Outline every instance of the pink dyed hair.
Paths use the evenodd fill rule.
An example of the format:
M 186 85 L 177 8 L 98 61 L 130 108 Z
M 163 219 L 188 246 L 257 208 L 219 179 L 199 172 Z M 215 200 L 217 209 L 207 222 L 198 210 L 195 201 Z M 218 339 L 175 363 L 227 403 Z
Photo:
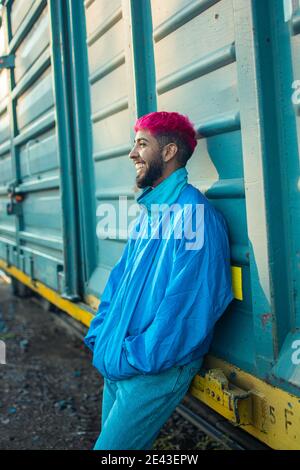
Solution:
M 154 137 L 160 135 L 171 133 L 178 133 L 182 140 L 184 140 L 192 152 L 193 152 L 197 144 L 196 136 L 196 132 L 193 125 L 187 116 L 182 115 L 176 112 L 168 112 L 163 111 L 159 112 L 153 112 L 139 118 L 136 122 L 134 128 L 135 132 L 142 130 L 148 130 Z

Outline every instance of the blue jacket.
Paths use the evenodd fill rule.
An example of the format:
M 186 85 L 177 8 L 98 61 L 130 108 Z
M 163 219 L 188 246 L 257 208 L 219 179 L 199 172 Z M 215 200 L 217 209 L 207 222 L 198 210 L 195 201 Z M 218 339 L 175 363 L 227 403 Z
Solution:
M 98 311 L 85 338 L 86 345 L 94 352 L 93 364 L 103 376 L 113 380 L 125 379 L 135 375 L 159 373 L 175 365 L 183 365 L 201 357 L 208 351 L 212 339 L 214 325 L 233 298 L 231 286 L 230 255 L 226 224 L 222 216 L 197 189 L 177 176 L 184 176 L 185 168 L 174 173 L 154 189 L 148 188 L 140 199 L 145 205 L 129 238 L 122 256 L 111 272 L 101 299 Z M 149 191 L 152 204 L 156 199 L 158 204 L 163 200 L 162 194 L 174 194 L 177 207 L 182 208 L 187 204 L 190 209 L 187 216 L 189 229 L 178 238 L 178 213 L 182 215 L 182 210 L 177 211 L 177 218 L 171 214 L 170 233 L 168 237 L 157 236 L 157 231 L 151 229 L 154 225 L 158 231 L 165 214 L 155 217 L 147 205 L 147 195 Z M 197 239 L 192 237 L 192 233 L 199 233 L 202 229 L 203 236 L 195 245 L 197 249 L 187 249 L 187 243 Z M 204 208 L 204 218 L 197 217 L 198 207 Z M 175 192 L 180 186 L 180 194 Z M 193 226 L 195 231 L 189 232 Z

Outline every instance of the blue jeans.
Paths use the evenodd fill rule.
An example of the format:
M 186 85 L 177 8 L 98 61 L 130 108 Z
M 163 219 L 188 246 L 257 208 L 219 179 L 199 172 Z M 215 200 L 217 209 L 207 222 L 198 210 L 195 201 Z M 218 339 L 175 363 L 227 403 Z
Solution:
M 135 376 L 125 380 L 115 381 L 104 379 L 104 386 L 102 408 L 102 429 L 93 450 L 150 450 L 162 427 L 184 397 L 188 390 L 192 380 L 201 367 L 203 358 L 201 358 L 183 366 L 175 366 L 159 374 L 143 375 Z

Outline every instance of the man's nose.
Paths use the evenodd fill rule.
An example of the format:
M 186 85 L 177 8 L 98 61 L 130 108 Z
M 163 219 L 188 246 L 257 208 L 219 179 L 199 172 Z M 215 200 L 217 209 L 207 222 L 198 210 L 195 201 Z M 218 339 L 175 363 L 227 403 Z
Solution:
M 129 154 L 129 158 L 134 159 L 139 157 L 137 156 L 139 156 L 135 145 L 130 152 Z

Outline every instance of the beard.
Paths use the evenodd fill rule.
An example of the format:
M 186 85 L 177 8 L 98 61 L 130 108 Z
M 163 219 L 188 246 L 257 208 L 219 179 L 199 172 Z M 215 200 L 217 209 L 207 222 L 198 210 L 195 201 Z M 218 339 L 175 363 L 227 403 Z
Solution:
M 136 176 L 136 183 L 137 187 L 141 189 L 149 186 L 153 186 L 153 183 L 162 176 L 163 171 L 165 166 L 161 155 L 156 159 L 150 162 L 149 162 L 148 166 L 142 174 Z

